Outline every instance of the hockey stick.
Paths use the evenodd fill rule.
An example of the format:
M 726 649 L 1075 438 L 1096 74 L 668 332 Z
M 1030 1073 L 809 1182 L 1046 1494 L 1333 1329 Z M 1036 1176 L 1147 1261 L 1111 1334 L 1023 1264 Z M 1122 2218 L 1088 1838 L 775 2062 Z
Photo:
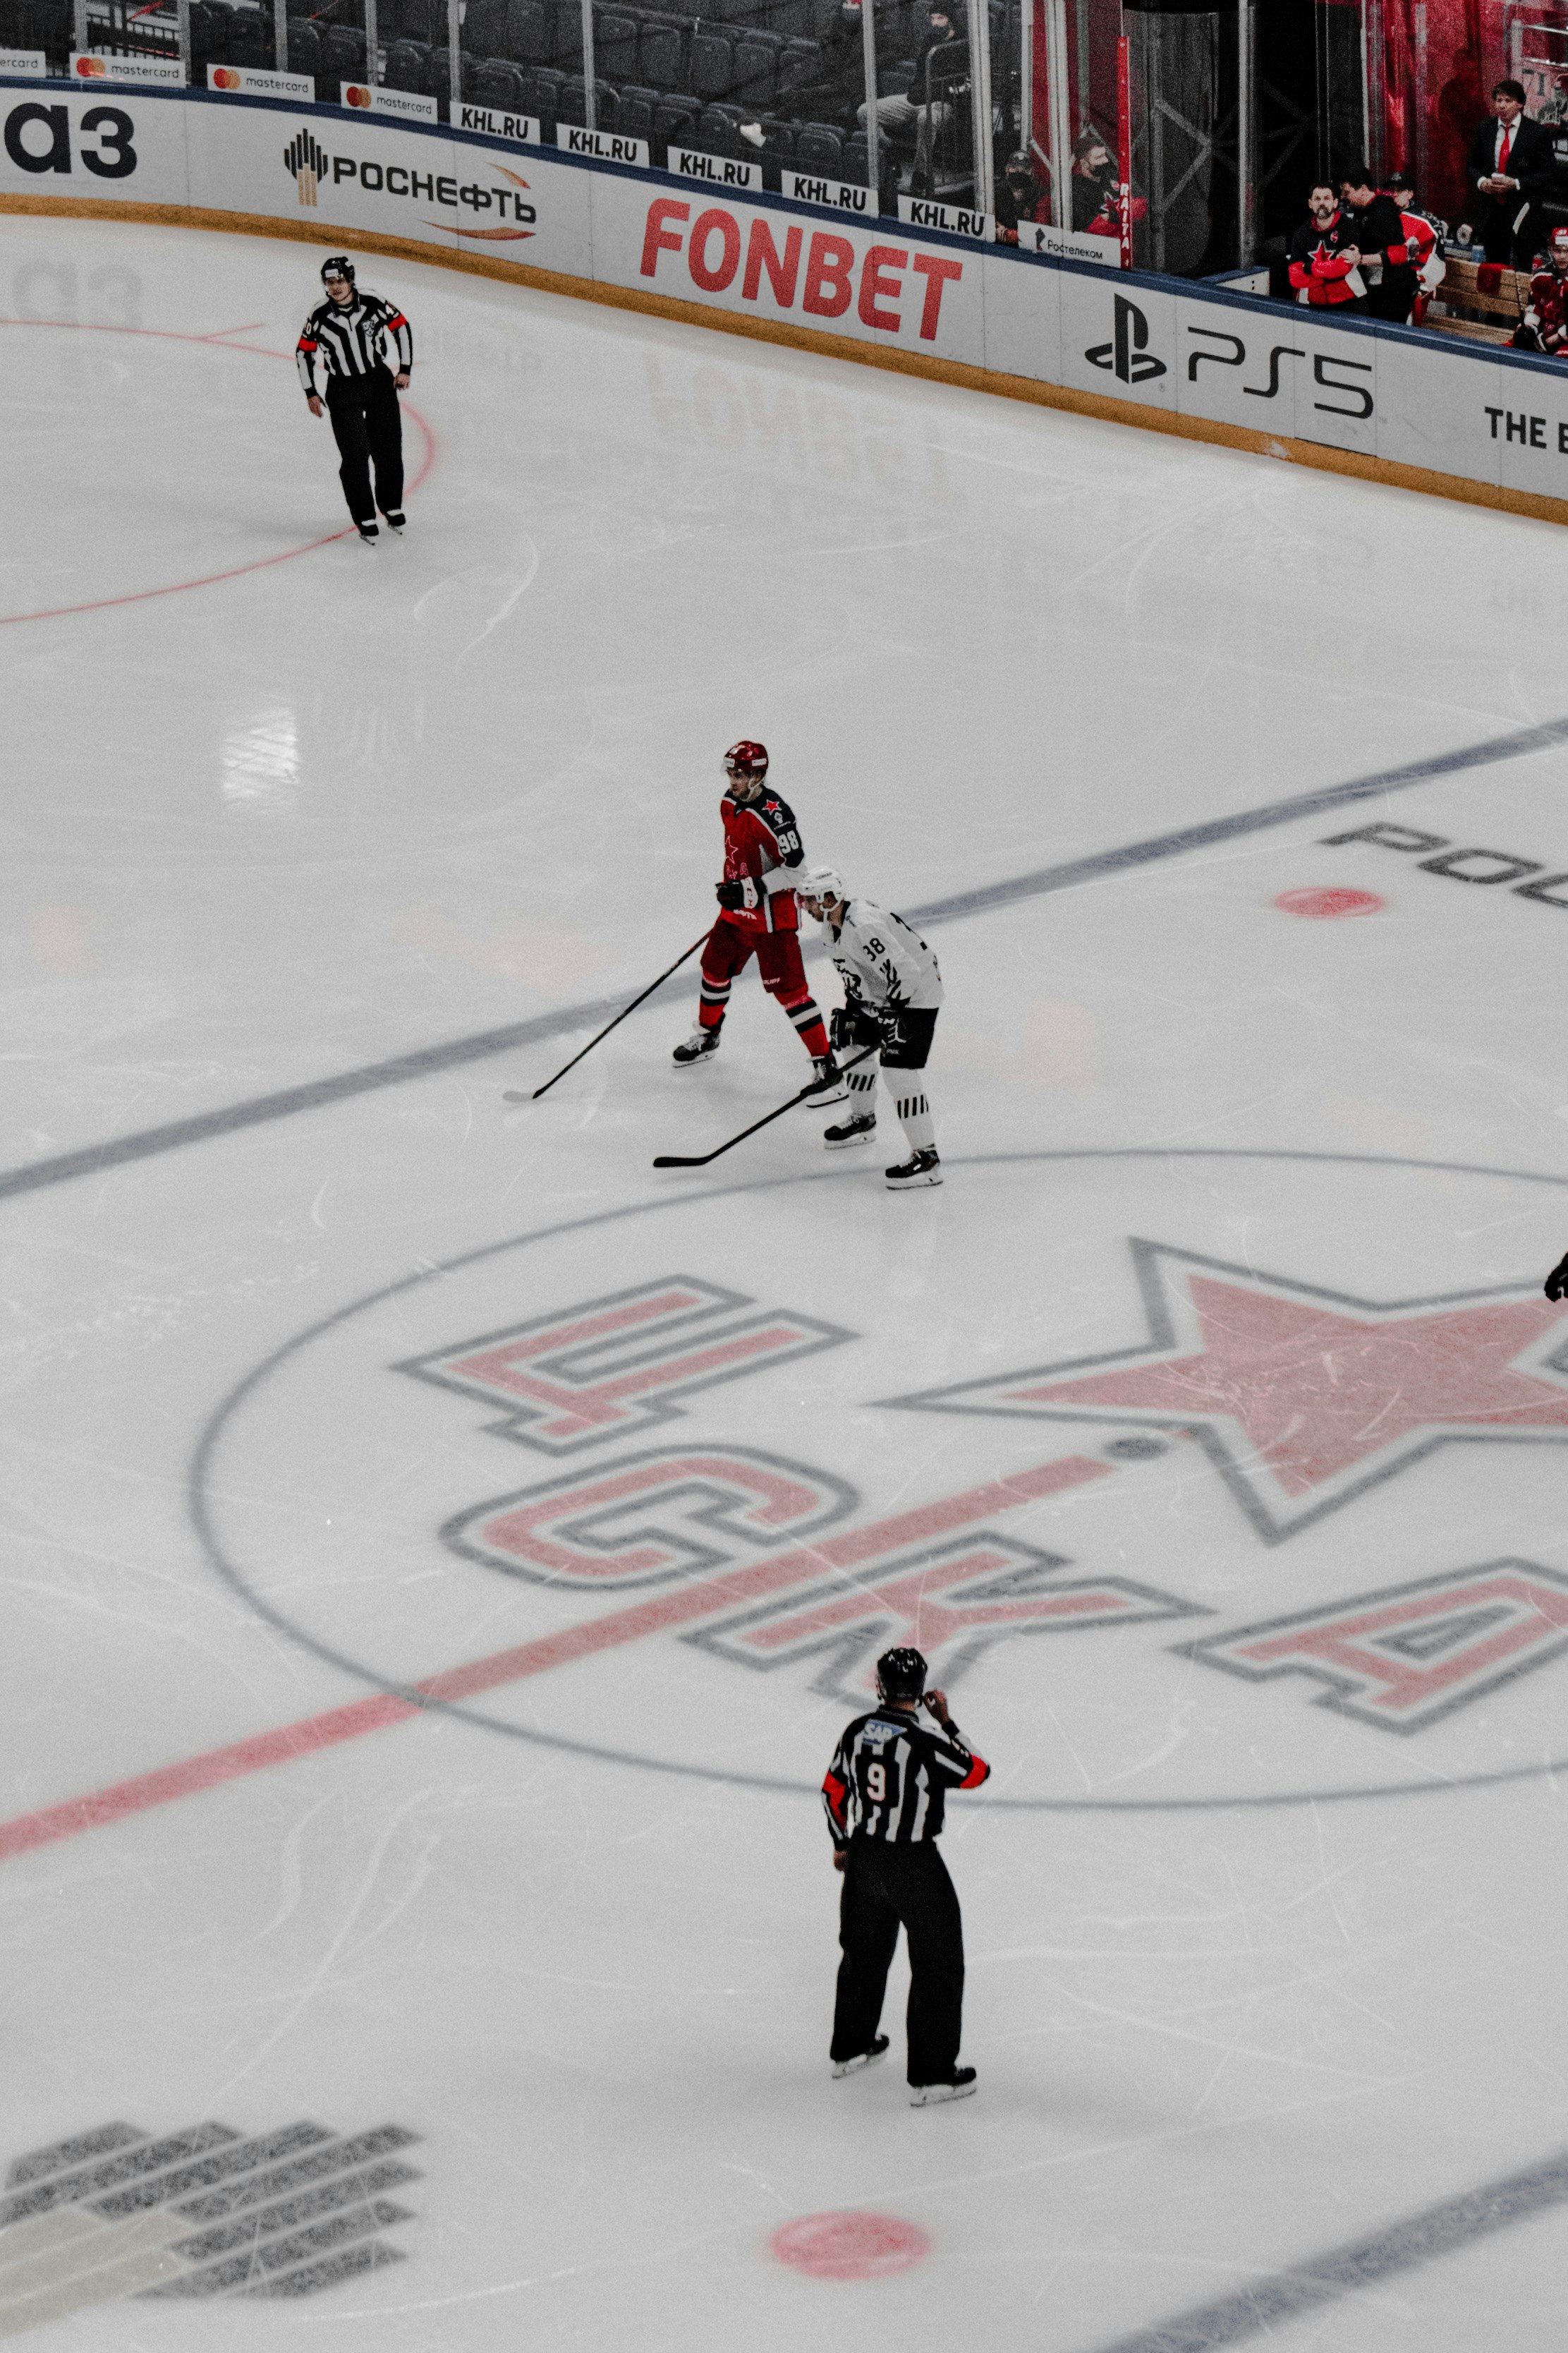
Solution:
M 731 1138 L 713 1151 L 702 1155 L 657 1155 L 652 1163 L 655 1168 L 681 1168 L 705 1166 L 817 1092 L 823 1082 L 814 1081 L 774 1109 Z M 880 1050 L 879 1039 L 838 1067 L 840 1074 L 854 1068 Z
M 709 934 L 705 931 L 658 979 L 634 999 L 547 1082 L 528 1097 L 517 1092 L 507 1092 L 504 1098 L 508 1101 L 537 1100 L 545 1093 L 669 977 L 706 942 Z

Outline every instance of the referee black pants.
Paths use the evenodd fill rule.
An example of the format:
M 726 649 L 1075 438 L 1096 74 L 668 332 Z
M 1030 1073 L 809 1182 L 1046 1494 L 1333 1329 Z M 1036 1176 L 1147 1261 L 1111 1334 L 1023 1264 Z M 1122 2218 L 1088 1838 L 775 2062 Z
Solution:
M 911 1978 L 907 2014 L 908 2080 L 912 2086 L 950 2079 L 956 2065 L 961 2041 L 964 1966 L 961 1912 L 956 1894 L 934 1841 L 901 1845 L 855 1838 L 847 1849 L 841 1899 L 839 1968 L 831 2058 L 837 2063 L 867 2052 L 878 2031 L 888 1975 L 901 1924 L 907 1934 Z
M 341 459 L 340 478 L 350 512 L 356 523 L 374 521 L 378 504 L 384 513 L 398 513 L 403 508 L 404 484 L 400 408 L 393 375 L 380 364 L 364 376 L 331 376 L 325 397 Z M 371 491 L 371 465 L 374 463 L 375 494 Z

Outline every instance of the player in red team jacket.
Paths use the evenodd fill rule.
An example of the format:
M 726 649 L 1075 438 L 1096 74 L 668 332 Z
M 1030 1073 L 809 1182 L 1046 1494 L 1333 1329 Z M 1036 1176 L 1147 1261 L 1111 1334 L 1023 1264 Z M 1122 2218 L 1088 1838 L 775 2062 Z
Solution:
M 922 2106 L 968 2096 L 975 2089 L 975 2069 L 958 2066 L 964 1971 L 962 1922 L 958 1899 L 937 1847 L 947 1790 L 977 1788 L 991 1768 L 963 1741 L 942 1692 L 924 1687 L 928 1662 L 918 1650 L 899 1647 L 877 1660 L 878 1706 L 846 1726 L 822 1787 L 836 1865 L 844 1874 L 840 1915 L 841 1949 L 831 2056 L 835 2076 L 847 2075 L 882 2057 L 889 2040 L 877 2030 L 900 1923 L 907 1933 L 910 1974 L 907 2021 L 910 2105 Z M 934 1732 L 918 1722 L 922 1707 L 941 1729 Z
M 1568 229 L 1554 229 L 1546 255 L 1537 257 L 1530 281 L 1528 307 L 1511 340 L 1514 347 L 1560 358 L 1568 357 Z
M 724 876 L 715 889 L 721 911 L 703 948 L 698 1027 L 672 1056 L 677 1068 L 691 1068 L 717 1050 L 733 978 L 755 954 L 763 983 L 790 1018 L 815 1065 L 819 1091 L 814 1101 L 838 1101 L 844 1092 L 826 1029 L 805 980 L 798 940 L 798 906 L 791 878 L 804 864 L 796 820 L 788 806 L 766 786 L 769 754 L 762 744 L 743 738 L 723 755 L 728 784 L 721 807 L 725 839 Z

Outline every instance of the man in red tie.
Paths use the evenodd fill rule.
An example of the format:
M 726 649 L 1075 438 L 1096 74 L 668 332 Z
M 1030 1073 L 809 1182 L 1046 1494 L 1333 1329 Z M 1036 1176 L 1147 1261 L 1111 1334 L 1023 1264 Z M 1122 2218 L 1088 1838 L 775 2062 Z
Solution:
M 1476 236 L 1489 260 L 1529 269 L 1538 241 L 1538 208 L 1553 170 L 1553 153 L 1550 132 L 1525 114 L 1526 90 L 1515 79 L 1500 80 L 1492 92 L 1493 114 L 1475 133 L 1467 164 L 1467 178 L 1476 198 L 1469 210 Z

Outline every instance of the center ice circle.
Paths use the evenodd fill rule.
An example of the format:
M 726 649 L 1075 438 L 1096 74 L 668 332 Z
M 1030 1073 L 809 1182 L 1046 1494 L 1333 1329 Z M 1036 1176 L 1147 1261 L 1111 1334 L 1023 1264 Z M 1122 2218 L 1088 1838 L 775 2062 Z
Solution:
M 870 1652 L 916 1625 L 975 1741 L 1007 1765 L 978 1803 L 1025 1810 L 1159 1810 L 1429 1794 L 1560 1769 L 1558 1625 L 1568 1614 L 1568 1575 L 1554 1567 L 1568 1404 L 1559 1319 L 1486 1253 L 1565 1188 L 1563 1178 L 1373 1155 L 1131 1149 L 952 1159 L 949 1185 L 972 1193 L 966 1226 L 1009 1265 L 1006 1291 L 979 1282 L 942 1217 L 889 1218 L 888 1198 L 838 1169 L 660 1197 L 517 1236 L 395 1283 L 300 1334 L 254 1370 L 214 1413 L 193 1462 L 194 1515 L 215 1567 L 266 1620 L 367 1684 L 426 1696 L 508 1736 L 674 1774 L 813 1794 L 839 1723 L 865 1699 Z M 643 1398 L 616 1376 L 580 1408 L 558 1382 L 548 1409 L 496 1384 L 539 1332 L 590 1324 L 611 1295 L 610 1318 L 717 1316 L 727 1342 L 686 1387 Z M 1380 1379 L 1399 1405 L 1428 1383 L 1427 1419 L 1380 1438 L 1363 1390 Z M 1286 1354 L 1284 1388 L 1225 1370 L 1241 1343 Z M 1412 1232 L 1436 1297 L 1409 1298 Z M 844 1302 L 874 1302 L 874 1329 L 846 1330 Z M 766 1288 L 752 1240 L 766 1229 Z

